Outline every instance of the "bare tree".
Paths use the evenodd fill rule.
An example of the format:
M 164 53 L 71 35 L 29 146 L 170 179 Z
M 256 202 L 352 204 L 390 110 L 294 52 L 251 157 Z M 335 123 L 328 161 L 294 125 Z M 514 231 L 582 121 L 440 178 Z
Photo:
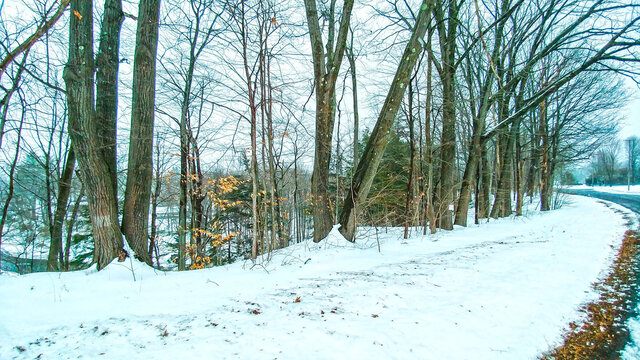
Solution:
M 375 126 L 364 150 L 360 161 L 351 181 L 351 187 L 347 194 L 340 216 L 340 232 L 347 240 L 354 241 L 356 226 L 356 215 L 357 209 L 366 199 L 388 140 L 388 133 L 395 120 L 400 104 L 412 75 L 413 69 L 420 54 L 423 50 L 423 39 L 428 26 L 430 14 L 433 9 L 433 0 L 423 0 L 411 35 L 398 66 L 395 76 L 391 85 Z
M 149 237 L 148 232 L 149 210 L 153 172 L 153 142 L 156 66 L 160 0 L 141 0 L 139 4 L 138 25 L 136 36 L 136 46 L 134 62 L 133 89 L 133 106 L 130 138 L 128 167 L 122 228 L 128 242 L 138 259 L 151 265 L 151 258 L 148 251 L 148 245 Z
M 341 17 L 338 28 L 337 39 L 335 35 L 336 14 L 335 9 L 337 0 L 331 0 L 327 14 L 328 26 L 327 44 L 323 43 L 318 10 L 316 0 L 305 0 L 305 8 L 309 30 L 314 68 L 314 77 L 316 96 L 316 127 L 314 164 L 312 178 L 313 213 L 314 223 L 314 241 L 319 242 L 329 233 L 333 225 L 332 208 L 328 189 L 329 181 L 329 170 L 332 148 L 332 137 L 335 118 L 335 103 L 336 83 L 345 51 L 354 0 L 344 0 Z
M 64 73 L 69 107 L 69 134 L 79 162 L 81 179 L 85 187 L 89 207 L 95 245 L 93 260 L 101 270 L 123 251 L 123 242 L 119 224 L 117 203 L 109 167 L 101 151 L 104 140 L 100 136 L 100 120 L 94 107 L 94 75 L 93 32 L 93 1 L 72 0 L 71 7 L 73 14 L 70 18 L 69 57 Z M 121 19 L 121 15 L 110 12 L 108 4 L 112 1 L 107 1 L 103 26 L 109 28 L 109 32 L 119 32 L 121 21 L 107 18 L 108 13 Z M 96 88 L 101 88 L 103 94 L 117 91 L 117 87 L 109 81 L 97 81 Z M 108 51 L 118 52 L 118 48 L 109 48 Z

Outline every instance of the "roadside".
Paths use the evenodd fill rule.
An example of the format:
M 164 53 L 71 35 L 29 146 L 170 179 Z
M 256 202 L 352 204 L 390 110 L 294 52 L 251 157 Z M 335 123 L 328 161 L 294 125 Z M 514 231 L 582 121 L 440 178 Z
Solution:
M 630 335 L 627 325 L 628 320 L 637 315 L 638 291 L 638 276 L 640 272 L 638 257 L 640 246 L 637 233 L 629 229 L 625 234 L 616 259 L 612 266 L 608 277 L 604 280 L 594 284 L 594 289 L 600 293 L 600 298 L 583 306 L 582 310 L 586 315 L 584 320 L 580 322 L 571 322 L 563 344 L 544 357 L 544 359 L 597 359 L 601 360 L 614 359 L 620 359 L 621 353 L 629 343 Z M 634 359 L 637 357 L 627 352 L 625 359 Z M 627 217 L 630 215 L 614 209 L 613 210 Z M 629 219 L 628 226 L 632 225 L 633 221 Z

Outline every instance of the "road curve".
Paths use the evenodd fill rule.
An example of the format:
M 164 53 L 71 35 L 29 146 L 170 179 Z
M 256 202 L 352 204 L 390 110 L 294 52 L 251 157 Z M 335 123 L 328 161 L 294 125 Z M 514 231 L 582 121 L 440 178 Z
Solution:
M 625 207 L 633 211 L 640 216 L 640 195 L 623 194 L 613 193 L 600 192 L 588 189 L 562 189 L 561 192 L 569 194 L 587 196 L 605 200 L 610 201 Z

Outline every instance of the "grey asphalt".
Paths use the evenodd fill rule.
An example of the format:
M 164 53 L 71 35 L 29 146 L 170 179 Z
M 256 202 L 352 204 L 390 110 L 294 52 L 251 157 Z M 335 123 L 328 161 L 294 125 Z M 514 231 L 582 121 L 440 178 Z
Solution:
M 610 201 L 623 206 L 633 211 L 640 216 L 640 195 L 623 194 L 611 193 L 600 192 L 588 189 L 563 189 L 559 191 L 569 194 L 579 195 L 591 197 L 605 200 Z

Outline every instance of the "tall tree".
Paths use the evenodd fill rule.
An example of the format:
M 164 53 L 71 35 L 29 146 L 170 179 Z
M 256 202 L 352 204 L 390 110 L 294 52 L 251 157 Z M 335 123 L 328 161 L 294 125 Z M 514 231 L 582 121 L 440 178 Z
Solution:
M 101 124 L 94 107 L 94 70 L 95 72 L 93 45 L 93 2 L 89 0 L 72 0 L 69 35 L 69 56 L 63 75 L 66 85 L 69 110 L 69 133 L 78 161 L 81 180 L 85 186 L 94 238 L 94 254 L 93 261 L 100 270 L 123 251 L 123 243 L 118 216 L 117 203 L 109 167 L 101 151 L 102 140 L 100 134 Z M 121 22 L 104 20 L 103 26 L 108 27 L 104 30 L 112 33 L 119 32 Z M 105 92 L 117 90 L 112 84 L 101 81 L 97 77 L 96 88 L 104 88 Z M 107 50 L 118 52 L 118 48 L 111 48 Z M 105 6 L 113 0 L 107 0 Z M 105 10 L 105 16 L 111 12 Z
M 118 73 L 120 60 L 119 56 L 120 38 L 120 33 L 124 17 L 121 0 L 107 0 L 105 4 L 102 24 L 100 34 L 100 42 L 96 59 L 96 83 L 101 85 L 96 88 L 96 116 L 100 124 L 98 128 L 101 153 L 108 168 L 115 196 L 113 200 L 117 202 L 117 171 L 116 138 L 118 103 Z
M 434 0 L 423 0 L 410 38 L 398 65 L 395 75 L 382 108 L 352 179 L 350 189 L 347 194 L 340 216 L 340 232 L 347 240 L 354 241 L 356 226 L 356 215 L 358 206 L 366 200 L 389 137 L 389 132 L 393 124 L 406 89 L 409 82 L 415 65 L 420 54 L 424 50 L 422 40 L 427 30 L 430 16 L 433 6 Z
M 455 195 L 455 179 L 456 139 L 455 135 L 456 123 L 456 83 L 455 78 L 458 64 L 456 60 L 458 28 L 460 24 L 458 16 L 463 0 L 451 0 L 447 1 L 437 0 L 433 12 L 437 29 L 441 55 L 441 61 L 433 60 L 442 84 L 442 131 L 440 153 L 440 179 L 438 195 L 438 219 L 440 228 L 447 230 L 453 229 L 452 208 Z
M 359 144 L 359 115 L 358 100 L 357 81 L 356 58 L 356 54 L 354 53 L 353 34 L 353 28 L 350 31 L 351 34 L 350 43 L 346 51 L 346 55 L 349 62 L 349 68 L 351 76 L 353 104 L 353 115 L 354 119 L 353 124 L 353 141 L 352 145 L 353 149 L 353 169 L 357 168 L 359 156 L 358 148 Z
M 339 24 L 337 38 L 335 36 L 335 14 L 336 0 L 331 0 L 328 13 L 328 30 L 327 43 L 323 44 L 322 36 L 316 0 L 304 0 L 309 32 L 314 68 L 314 76 L 316 96 L 316 121 L 315 150 L 311 189 L 313 205 L 314 233 L 314 242 L 318 242 L 327 236 L 333 225 L 329 188 L 329 171 L 332 148 L 332 137 L 335 118 L 335 105 L 336 83 L 345 51 L 354 0 L 344 0 L 341 17 Z
M 128 243 L 135 253 L 136 258 L 151 265 L 151 259 L 148 249 L 148 229 L 151 186 L 153 175 L 153 140 L 156 68 L 160 0 L 141 0 L 139 4 L 138 22 L 134 62 L 132 115 L 127 176 L 123 220 L 123 231 Z
M 58 181 L 58 191 L 56 205 L 56 209 L 50 227 L 50 245 L 47 263 L 47 271 L 57 271 L 62 268 L 63 260 L 60 256 L 62 249 L 62 232 L 63 224 L 67 211 L 67 205 L 71 190 L 71 182 L 76 162 L 74 149 L 70 148 L 68 152 L 63 171 Z
M 478 20 L 478 37 L 483 45 L 481 52 L 486 52 L 487 62 L 483 67 L 471 63 L 470 57 L 466 57 L 466 76 L 471 96 L 470 104 L 473 123 L 472 137 L 469 146 L 466 165 L 460 188 L 460 193 L 456 207 L 455 220 L 456 225 L 467 226 L 467 217 L 473 184 L 473 180 L 476 175 L 482 151 L 481 137 L 486 127 L 486 119 L 490 110 L 490 99 L 497 73 L 495 67 L 499 57 L 502 46 L 505 26 L 510 19 L 509 15 L 519 6 L 521 2 L 514 4 L 509 0 L 502 0 L 497 12 L 495 24 L 497 25 L 494 34 L 494 43 L 490 54 L 486 48 L 485 37 L 479 9 L 476 9 Z M 473 93 L 475 79 L 482 79 L 478 94 Z M 485 56 L 479 55 L 482 60 Z

